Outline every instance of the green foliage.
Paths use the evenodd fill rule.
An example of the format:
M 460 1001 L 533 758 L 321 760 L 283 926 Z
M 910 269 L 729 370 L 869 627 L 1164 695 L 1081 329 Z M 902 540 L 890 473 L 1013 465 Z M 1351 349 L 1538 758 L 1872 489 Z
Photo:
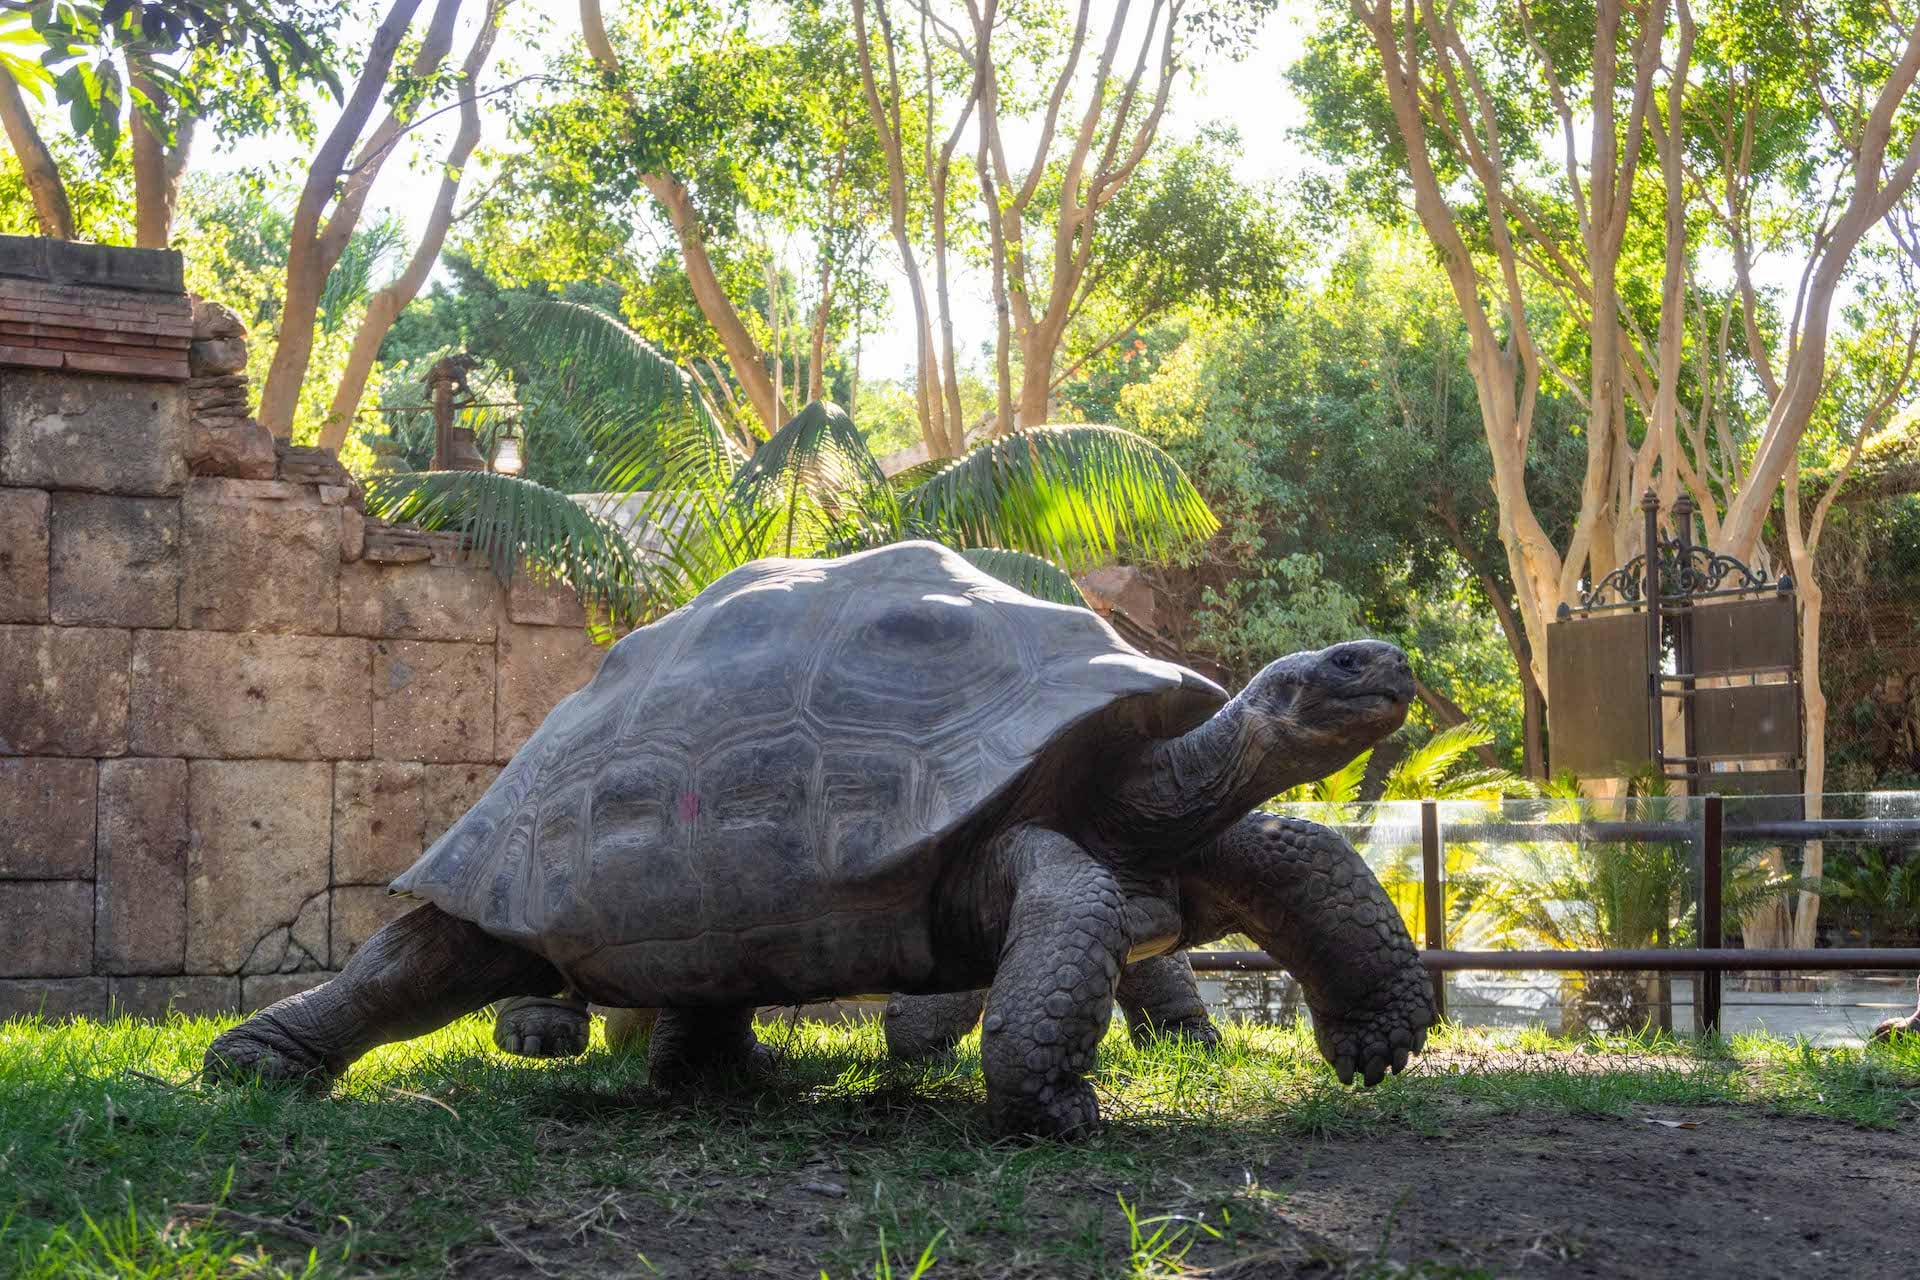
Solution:
M 620 523 L 647 544 L 643 558 L 603 560 L 607 548 L 552 509 L 564 496 L 510 478 L 458 473 L 380 475 L 369 483 L 369 511 L 462 530 L 488 547 L 497 571 L 509 571 L 517 558 L 607 604 L 620 622 L 677 607 L 731 568 L 761 556 L 831 556 L 907 538 L 933 538 L 963 549 L 1001 549 L 977 564 L 1061 599 L 1072 581 L 1043 558 L 1058 559 L 1067 570 L 1087 567 L 1120 550 L 1168 554 L 1213 532 L 1213 517 L 1177 467 L 1160 450 L 1131 433 L 1104 426 L 1038 428 L 983 445 L 910 487 L 898 488 L 884 476 L 857 428 L 838 406 L 815 401 L 746 456 L 681 369 L 632 331 L 585 306 L 536 301 L 513 304 L 523 348 L 545 362 L 555 405 L 591 443 L 596 466 L 593 491 L 620 495 Z M 517 487 L 528 491 L 509 502 L 502 495 Z
M 140 111 L 163 138 L 171 139 L 176 112 L 244 118 L 257 125 L 277 113 L 266 99 L 288 96 L 287 90 L 304 83 L 325 86 L 337 101 L 343 93 L 333 64 L 340 54 L 332 42 L 343 11 L 336 5 L 304 0 L 104 0 L 99 4 L 62 0 L 44 0 L 26 10 L 42 70 L 22 82 L 31 91 L 46 87 L 66 110 L 74 136 L 88 140 L 103 159 L 115 155 L 130 112 Z M 4 39 L 19 61 L 28 45 L 11 26 Z
M 1494 741 L 1494 734 L 1481 724 L 1470 722 L 1436 732 L 1426 741 L 1405 751 L 1390 767 L 1383 780 L 1379 799 L 1383 802 L 1422 800 L 1495 800 L 1503 796 L 1530 794 L 1533 786 L 1504 769 L 1485 767 L 1460 767 L 1475 750 Z M 1343 821 L 1353 815 L 1339 811 L 1360 802 L 1363 783 L 1374 753 L 1371 748 L 1328 777 L 1293 788 L 1274 799 L 1275 803 L 1325 805 L 1330 821 Z
M 1376 227 L 1355 227 L 1323 273 L 1295 288 L 1265 315 L 1233 319 L 1210 315 L 1149 332 L 1138 358 L 1151 374 L 1119 392 L 1120 420 L 1167 449 L 1194 481 L 1225 526 L 1203 557 L 1189 567 L 1198 647 L 1221 662 L 1232 679 L 1245 679 L 1276 652 L 1321 645 L 1363 630 L 1397 640 L 1413 654 L 1424 680 L 1495 730 L 1502 758 L 1518 763 L 1521 713 L 1514 656 L 1494 614 L 1490 592 L 1513 597 L 1474 389 L 1464 372 L 1466 337 L 1442 277 L 1409 240 Z M 1584 446 L 1564 431 L 1538 444 L 1532 486 L 1540 510 L 1568 513 L 1577 506 Z M 1544 421 L 1577 414 L 1577 406 L 1549 396 L 1536 413 Z

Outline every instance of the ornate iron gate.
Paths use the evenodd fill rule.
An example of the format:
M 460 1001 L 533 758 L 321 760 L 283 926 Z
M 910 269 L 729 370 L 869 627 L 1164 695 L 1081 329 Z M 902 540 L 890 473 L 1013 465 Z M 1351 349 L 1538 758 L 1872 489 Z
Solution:
M 1800 659 L 1794 585 L 1788 574 L 1770 582 L 1763 572 L 1693 541 L 1694 504 L 1684 495 L 1673 504 L 1675 537 L 1659 536 L 1659 500 L 1651 490 L 1642 498 L 1646 550 L 1584 591 L 1577 608 L 1563 603 L 1548 630 L 1549 744 L 1555 768 L 1585 777 L 1629 776 L 1651 763 L 1657 773 L 1698 793 L 1798 796 L 1803 789 L 1804 735 L 1799 677 Z M 1667 743 L 1665 704 L 1679 701 L 1683 742 Z

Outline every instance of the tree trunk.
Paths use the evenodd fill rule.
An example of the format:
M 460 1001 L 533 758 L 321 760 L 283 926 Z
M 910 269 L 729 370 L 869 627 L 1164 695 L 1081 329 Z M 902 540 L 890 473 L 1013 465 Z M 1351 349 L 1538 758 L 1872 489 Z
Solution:
M 50 152 L 34 125 L 27 105 L 17 83 L 9 72 L 0 67 L 0 123 L 21 165 L 24 181 L 33 200 L 37 222 L 42 236 L 71 241 L 75 234 L 72 212 L 64 186 Z
M 384 93 L 394 59 L 421 0 L 396 0 L 374 33 L 362 71 L 336 123 L 313 158 L 293 217 L 278 339 L 261 396 L 258 418 L 275 437 L 288 440 L 311 355 L 319 300 L 327 277 L 357 218 L 358 205 L 349 206 L 345 194 L 323 229 L 322 216 L 341 188 L 341 175 L 366 123 Z M 450 44 L 452 17 L 459 0 L 443 0 L 413 68 L 418 75 L 429 74 L 439 59 L 428 57 L 443 19 Z M 361 156 L 348 190 L 357 185 L 361 200 L 386 153 L 385 148 Z
M 863 91 L 887 166 L 891 232 L 907 279 L 916 325 L 916 379 L 917 405 L 923 438 L 932 457 L 955 456 L 945 418 L 938 357 L 924 279 L 907 228 L 908 205 L 903 150 L 898 74 L 890 23 L 883 7 L 877 11 L 882 25 L 881 46 L 887 57 L 888 95 L 882 102 L 863 0 L 854 0 L 853 15 Z
M 170 243 L 180 183 L 190 153 L 196 121 L 182 106 L 172 105 L 175 139 L 170 149 L 137 104 L 131 113 L 130 148 L 135 181 L 136 225 L 136 247 L 165 249 Z M 145 76 L 136 72 L 130 77 L 134 88 L 156 106 L 163 100 Z
M 765 355 L 739 318 L 718 279 L 705 246 L 704 237 L 686 187 L 671 175 L 645 174 L 640 180 L 668 212 L 681 248 L 686 275 L 698 305 L 719 336 L 733 372 L 758 420 L 769 434 L 778 430 L 788 416 L 764 362 Z
M 442 178 L 426 227 L 411 259 L 398 277 L 370 297 L 345 368 L 338 383 L 318 442 L 321 447 L 338 451 L 351 428 L 380 347 L 395 320 L 417 294 L 437 260 L 454 215 L 454 207 L 465 168 L 478 141 L 481 127 L 475 92 L 480 75 L 492 51 L 502 14 L 509 0 L 493 0 L 462 66 L 463 84 L 459 128 L 447 154 Z

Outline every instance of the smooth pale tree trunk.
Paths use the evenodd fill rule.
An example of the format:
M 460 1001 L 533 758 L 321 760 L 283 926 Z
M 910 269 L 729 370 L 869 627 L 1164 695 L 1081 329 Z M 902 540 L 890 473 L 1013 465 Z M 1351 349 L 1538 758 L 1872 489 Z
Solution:
M 338 451 L 352 426 L 381 345 L 395 320 L 420 290 L 437 259 L 454 216 L 454 207 L 466 165 L 479 139 L 481 128 L 476 93 L 478 79 L 491 53 L 506 0 L 494 0 L 462 65 L 463 95 L 460 105 L 460 124 L 446 158 L 442 178 L 424 231 L 408 264 L 394 281 L 375 292 L 369 299 L 344 370 L 337 385 L 318 443 L 322 447 Z
M 195 118 L 176 105 L 172 108 L 174 140 L 170 148 L 142 110 L 133 110 L 130 123 L 130 149 L 135 185 L 136 225 L 136 247 L 165 249 L 170 244 L 180 185 L 190 155 L 196 124 Z M 136 73 L 132 77 L 133 86 L 151 102 L 163 101 L 146 76 Z
M 391 112 L 361 148 L 353 165 L 347 163 L 371 114 L 385 93 L 394 60 L 421 0 L 396 0 L 374 33 L 362 71 L 336 123 L 313 158 L 293 217 L 278 339 L 262 391 L 258 419 L 276 438 L 289 439 L 301 389 L 310 363 L 320 295 L 353 230 L 375 177 L 391 150 L 404 122 L 398 112 Z M 440 0 L 410 71 L 418 79 L 433 73 L 449 48 L 460 0 Z
M 33 123 L 27 104 L 18 84 L 9 72 L 0 67 L 0 123 L 21 166 L 24 180 L 33 201 L 37 224 L 42 235 L 55 239 L 70 240 L 74 238 L 73 216 L 64 186 L 50 152 Z

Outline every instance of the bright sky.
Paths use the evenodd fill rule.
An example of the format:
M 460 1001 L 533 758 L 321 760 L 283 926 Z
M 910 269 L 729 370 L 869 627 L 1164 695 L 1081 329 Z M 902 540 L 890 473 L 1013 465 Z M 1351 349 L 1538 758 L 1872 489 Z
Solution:
M 1282 77 L 1311 21 L 1309 0 L 1282 0 L 1251 55 L 1240 63 L 1218 63 L 1176 85 L 1161 138 L 1189 135 L 1207 123 L 1236 124 L 1244 138 L 1243 175 L 1249 181 L 1278 179 L 1297 171 L 1304 162 L 1290 132 L 1301 120 L 1301 107 Z M 489 86 L 540 68 L 547 53 L 579 39 L 577 5 L 571 0 L 519 0 L 486 79 Z M 417 227 L 423 222 L 439 179 L 432 157 L 442 153 L 458 121 L 450 112 L 411 136 L 412 149 L 388 162 L 377 181 L 369 207 L 388 209 Z M 909 306 L 902 276 L 894 289 L 894 315 L 863 339 L 863 376 L 885 378 L 911 372 L 914 340 L 904 313 Z M 993 330 L 987 280 L 962 277 L 956 283 L 956 316 L 963 348 L 974 352 Z M 224 153 L 202 153 L 194 166 L 201 172 L 220 172 L 265 165 L 284 165 L 296 151 L 285 139 L 251 139 Z M 483 148 L 509 144 L 504 110 L 483 105 Z M 457 33 L 449 63 L 458 62 L 471 38 L 471 19 Z M 1094 31 L 1103 31 L 1114 0 L 1096 0 Z M 370 32 L 363 5 L 357 25 Z M 620 0 L 607 5 L 611 22 Z M 419 26 L 432 5 L 422 4 Z

